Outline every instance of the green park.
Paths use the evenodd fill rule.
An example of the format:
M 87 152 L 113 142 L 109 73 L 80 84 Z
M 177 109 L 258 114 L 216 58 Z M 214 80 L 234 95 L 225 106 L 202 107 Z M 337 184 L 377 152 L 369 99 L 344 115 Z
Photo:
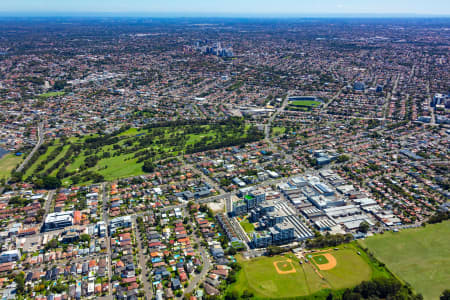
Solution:
M 93 134 L 84 136 L 68 138 L 60 138 L 48 141 L 41 146 L 25 167 L 21 174 L 14 174 L 27 181 L 32 182 L 40 178 L 55 177 L 61 180 L 63 185 L 80 184 L 136 176 L 153 172 L 155 167 L 159 162 L 182 155 L 232 146 L 237 146 L 261 139 L 264 134 L 252 126 L 247 124 L 241 119 L 230 119 L 230 120 L 212 123 L 203 121 L 177 122 L 169 122 L 158 125 L 148 126 L 141 129 L 131 128 L 124 128 L 108 134 Z M 18 161 L 9 156 L 5 160 L 10 167 L 4 172 L 7 177 Z
M 288 109 L 291 110 L 297 110 L 306 111 L 310 110 L 315 107 L 317 107 L 321 105 L 321 103 L 320 101 L 310 100 L 292 100 L 294 101 L 289 101 Z
M 449 241 L 450 231 L 450 220 L 445 222 L 412 229 L 403 230 L 399 232 L 388 232 L 368 238 L 360 242 L 363 247 L 367 247 L 372 254 L 380 261 L 386 264 L 387 268 L 391 271 L 407 284 L 410 284 L 415 291 L 422 294 L 425 299 L 438 299 L 444 289 L 449 288 L 450 278 L 450 245 Z
M 9 153 L 4 155 L 4 156 L 0 158 L 0 165 L 2 166 L 0 169 L 0 179 L 5 178 L 5 179 L 9 177 L 11 173 L 12 170 L 21 162 L 23 157 L 21 156 L 17 156 L 13 153 Z
M 320 297 L 325 296 L 331 291 L 340 292 L 344 289 L 353 287 L 365 280 L 370 280 L 376 278 L 391 278 L 390 273 L 371 258 L 355 244 L 344 244 L 335 249 L 326 250 L 336 259 L 336 265 L 327 270 L 320 269 L 320 265 L 329 263 L 321 253 L 312 253 L 299 257 L 292 253 L 282 255 L 268 256 L 247 259 L 238 254 L 237 259 L 242 268 L 237 274 L 236 282 L 229 286 L 227 292 L 235 291 L 239 293 L 246 291 L 253 294 L 257 299 L 272 298 L 305 297 L 313 295 Z M 313 259 L 308 260 L 309 254 Z

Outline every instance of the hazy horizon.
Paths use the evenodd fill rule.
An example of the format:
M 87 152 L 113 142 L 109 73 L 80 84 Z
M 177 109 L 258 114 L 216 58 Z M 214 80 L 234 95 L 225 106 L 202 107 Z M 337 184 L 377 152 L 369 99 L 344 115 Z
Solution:
M 0 18 L 59 18 L 69 18 L 73 17 L 80 18 L 235 18 L 250 19 L 254 18 L 269 19 L 301 19 L 316 18 L 320 19 L 333 18 L 344 18 L 357 19 L 372 18 L 376 19 L 391 18 L 409 18 L 413 19 L 428 18 L 450 18 L 450 14 L 430 14 L 394 13 L 390 14 L 348 13 L 319 13 L 287 14 L 273 14 L 229 13 L 218 13 L 216 12 L 206 13 L 160 12 L 128 12 L 124 13 L 114 12 L 67 12 L 63 11 L 59 12 L 55 11 L 51 12 L 2 11 L 0 11 Z
M 297 0 L 280 0 L 275 2 L 270 0 L 229 0 L 225 1 L 207 0 L 186 1 L 182 0 L 168 0 L 163 3 L 143 0 L 129 0 L 125 2 L 120 0 L 69 0 L 65 1 L 55 0 L 15 0 L 0 4 L 0 15 L 17 16 L 69 16 L 74 15 L 79 16 L 83 15 L 90 16 L 177 16 L 181 17 L 212 16 L 261 16 L 272 17 L 345 16 L 408 16 L 412 17 L 419 16 L 443 17 L 450 16 L 450 1 L 438 0 L 425 1 L 415 0 L 398 0 L 394 1 L 388 0 L 368 1 L 346 0 L 324 0 L 320 2 Z

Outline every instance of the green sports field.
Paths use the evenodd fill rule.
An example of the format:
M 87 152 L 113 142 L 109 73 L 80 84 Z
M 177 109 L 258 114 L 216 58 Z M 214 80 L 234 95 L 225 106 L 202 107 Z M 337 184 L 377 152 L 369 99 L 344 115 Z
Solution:
M 246 260 L 239 256 L 237 258 L 243 269 L 239 272 L 237 280 L 229 289 L 237 291 L 241 293 L 245 290 L 249 290 L 258 298 L 280 298 L 306 296 L 319 293 L 325 289 L 340 289 L 354 286 L 358 284 L 362 281 L 371 279 L 373 274 L 372 265 L 366 261 L 365 257 L 357 254 L 357 249 L 350 244 L 336 251 L 330 250 L 330 253 L 336 258 L 337 264 L 333 269 L 325 271 L 318 271 L 318 262 L 314 263 L 310 260 L 301 264 L 298 258 L 293 253 L 269 257 L 260 257 L 249 260 Z M 315 260 L 314 255 L 319 261 L 321 256 L 326 259 L 323 255 L 312 253 L 313 260 Z M 326 264 L 324 260 L 321 264 Z M 278 268 L 278 272 L 275 266 L 275 264 Z M 287 273 L 279 273 L 279 271 Z
M 23 157 L 21 156 L 16 156 L 15 154 L 9 153 L 5 155 L 0 159 L 0 178 L 7 178 L 11 175 L 11 171 L 22 161 Z
M 310 107 L 317 106 L 321 104 L 322 103 L 318 101 L 308 100 L 299 100 L 295 101 L 291 101 L 290 100 L 289 105 L 296 106 L 303 106 Z
M 317 256 L 313 256 L 314 262 L 317 264 L 327 264 L 329 261 L 322 255 L 315 255 Z
M 414 229 L 410 229 L 395 233 L 390 232 L 382 235 L 377 235 L 360 242 L 362 246 L 366 247 L 395 274 L 408 283 L 418 292 L 423 294 L 425 299 L 438 299 L 443 290 L 450 287 L 450 220 L 442 223 Z
M 242 266 L 242 269 L 239 274 L 236 282 L 231 288 L 237 290 L 240 294 L 245 290 L 249 290 L 259 297 L 279 298 L 301 296 L 305 296 L 318 291 L 324 288 L 328 288 L 327 284 L 321 280 L 319 276 L 314 271 L 313 266 L 306 264 L 300 265 L 294 255 L 290 254 L 285 256 L 261 257 L 246 261 L 238 257 L 238 259 Z M 296 273 L 278 274 L 273 262 L 280 262 L 285 261 L 291 258 L 292 264 L 296 271 Z M 283 264 L 280 264 L 280 268 L 284 269 Z M 291 264 L 285 269 L 290 270 Z
M 357 253 L 354 248 L 348 248 L 330 252 L 336 259 L 337 263 L 336 267 L 330 270 L 320 271 L 320 272 L 326 279 L 331 288 L 334 289 L 350 288 L 358 284 L 364 280 L 370 280 L 372 277 L 372 270 L 370 265 L 360 256 Z M 319 265 L 315 260 L 315 258 L 326 257 L 320 256 L 313 256 L 313 260 Z M 326 264 L 323 262 L 319 264 Z
M 40 95 L 37 96 L 41 98 L 46 98 L 60 96 L 64 96 L 65 94 L 65 92 L 61 92 L 61 91 L 59 92 L 50 92 L 44 93 Z

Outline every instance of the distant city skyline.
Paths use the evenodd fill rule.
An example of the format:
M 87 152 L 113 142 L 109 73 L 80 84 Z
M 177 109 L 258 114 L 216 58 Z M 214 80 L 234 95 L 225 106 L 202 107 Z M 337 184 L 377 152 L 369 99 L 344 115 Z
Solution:
M 1 1 L 0 6 L 1 15 L 9 14 L 14 15 L 36 15 L 45 14 L 56 15 L 61 14 L 68 15 L 73 14 L 77 15 L 81 14 L 146 15 L 153 15 L 157 14 L 183 16 L 198 16 L 254 15 L 279 16 L 336 15 L 429 15 L 450 16 L 450 0 L 432 0 L 428 1 L 416 0 L 380 0 L 376 1 L 364 0 L 324 0 L 320 1 L 290 0 L 229 0 L 225 1 L 209 0 L 198 0 L 194 1 L 178 0 L 155 1 L 139 0 L 64 0 L 15 0 L 13 1 Z

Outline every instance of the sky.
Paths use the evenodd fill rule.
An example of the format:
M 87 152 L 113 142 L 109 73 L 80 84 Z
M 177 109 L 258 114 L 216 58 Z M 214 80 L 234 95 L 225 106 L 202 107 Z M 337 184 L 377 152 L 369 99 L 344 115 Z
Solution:
M 34 14 L 51 13 L 61 14 L 82 13 L 94 14 L 98 13 L 125 14 L 165 14 L 190 15 L 194 14 L 205 15 L 287 15 L 297 15 L 301 16 L 327 14 L 356 14 L 399 15 L 403 14 L 414 15 L 441 15 L 450 16 L 450 0 L 327 0 L 0 0 L 0 13 Z

